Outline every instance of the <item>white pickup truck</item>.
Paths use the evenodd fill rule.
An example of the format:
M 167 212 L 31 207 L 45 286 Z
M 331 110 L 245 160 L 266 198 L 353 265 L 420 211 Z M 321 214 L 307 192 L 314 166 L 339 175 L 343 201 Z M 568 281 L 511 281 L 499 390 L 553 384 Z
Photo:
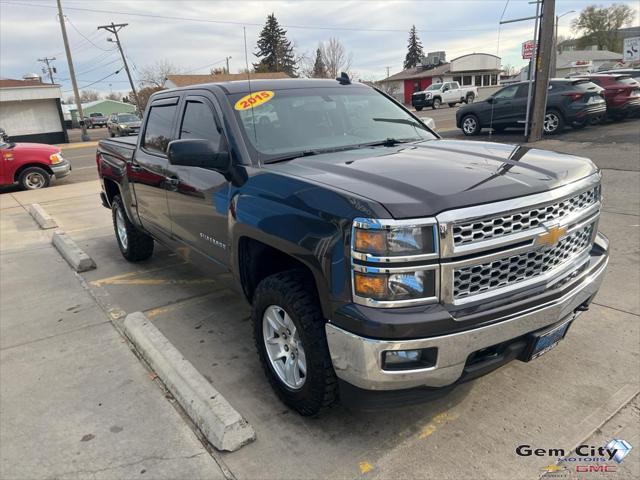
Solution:
M 461 87 L 458 82 L 445 82 L 430 85 L 426 90 L 413 93 L 412 98 L 412 105 L 418 112 L 425 107 L 431 106 L 434 110 L 438 108 L 444 103 L 452 107 L 459 103 L 472 103 L 477 96 L 477 87 Z

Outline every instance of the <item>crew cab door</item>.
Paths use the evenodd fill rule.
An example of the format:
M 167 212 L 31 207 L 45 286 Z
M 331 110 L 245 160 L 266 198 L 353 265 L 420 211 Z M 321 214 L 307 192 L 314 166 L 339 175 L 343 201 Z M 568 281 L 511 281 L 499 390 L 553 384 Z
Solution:
M 445 95 L 446 101 L 447 103 L 451 102 L 455 102 L 459 101 L 461 97 L 461 93 L 457 82 L 450 82 L 446 84 L 449 88 Z
M 159 98 L 152 103 L 148 113 L 143 133 L 140 138 L 139 145 L 129 168 L 128 177 L 134 189 L 138 212 L 142 225 L 153 233 L 169 235 L 171 231 L 171 223 L 168 206 L 166 189 L 168 160 L 166 154 L 168 143 L 175 138 L 175 125 L 177 117 L 179 97 Z
M 225 266 L 229 264 L 229 250 L 227 234 L 227 218 L 229 194 L 229 185 L 224 175 L 215 171 L 198 167 L 168 165 L 168 174 L 167 195 L 172 224 L 172 235 L 187 246 Z M 215 98 L 203 95 L 187 95 L 181 105 L 178 126 L 178 139 L 202 139 L 211 141 L 217 146 L 226 141 L 215 105 Z

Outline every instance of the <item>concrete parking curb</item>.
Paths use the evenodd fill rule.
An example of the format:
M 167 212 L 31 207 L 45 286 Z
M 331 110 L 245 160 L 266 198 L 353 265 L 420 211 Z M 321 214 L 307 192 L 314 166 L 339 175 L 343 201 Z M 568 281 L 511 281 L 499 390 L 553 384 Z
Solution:
M 55 220 L 37 203 L 32 203 L 34 204 L 29 205 L 28 210 L 30 214 L 38 224 L 41 229 L 48 229 L 55 228 L 58 226 Z
M 62 231 L 55 231 L 52 238 L 52 243 L 62 256 L 76 272 L 83 272 L 97 268 L 94 260 L 90 257 L 81 249 L 77 245 L 73 240 Z
M 234 451 L 255 439 L 254 429 L 167 339 L 142 312 L 128 314 L 124 321 L 124 332 L 143 358 L 156 373 L 210 443 L 219 450 Z

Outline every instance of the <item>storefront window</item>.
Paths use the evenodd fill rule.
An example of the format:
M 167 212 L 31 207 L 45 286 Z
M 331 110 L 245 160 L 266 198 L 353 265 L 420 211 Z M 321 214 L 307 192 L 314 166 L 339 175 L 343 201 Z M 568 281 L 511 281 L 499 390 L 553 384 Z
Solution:
M 475 77 L 475 81 L 474 85 L 477 86 L 482 86 L 482 76 L 480 75 L 476 75 Z
M 453 79 L 454 82 L 458 82 L 458 84 L 462 84 L 461 77 L 459 76 L 454 76 Z
M 470 76 L 464 76 L 463 79 L 463 85 L 467 86 L 472 84 L 472 77 Z
M 491 77 L 491 85 L 497 85 L 498 83 L 497 74 L 492 74 Z
M 483 85 L 486 86 L 490 85 L 490 75 L 483 75 Z

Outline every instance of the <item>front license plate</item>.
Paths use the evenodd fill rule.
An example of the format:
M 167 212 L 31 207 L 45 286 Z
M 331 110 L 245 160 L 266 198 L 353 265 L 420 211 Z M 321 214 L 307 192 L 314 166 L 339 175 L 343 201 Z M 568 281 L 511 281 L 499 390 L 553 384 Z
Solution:
M 529 361 L 539 357 L 553 348 L 563 339 L 572 321 L 568 321 L 558 326 L 542 332 L 532 334 L 531 345 L 530 352 L 526 361 Z

